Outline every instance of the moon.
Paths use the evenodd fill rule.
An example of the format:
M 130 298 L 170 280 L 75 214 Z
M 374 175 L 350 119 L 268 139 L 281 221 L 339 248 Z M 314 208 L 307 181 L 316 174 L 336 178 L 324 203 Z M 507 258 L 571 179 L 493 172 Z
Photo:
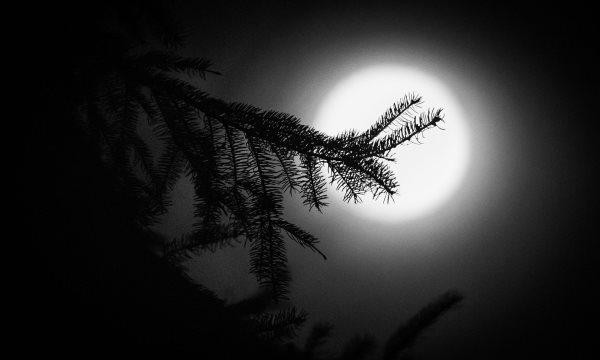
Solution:
M 420 138 L 420 143 L 412 143 L 397 147 L 394 152 L 395 163 L 389 164 L 395 174 L 399 186 L 393 200 L 387 203 L 374 199 L 367 193 L 360 203 L 345 206 L 358 216 L 380 222 L 389 222 L 412 221 L 432 214 L 448 201 L 459 187 L 467 171 L 469 160 L 469 132 L 463 110 L 448 86 L 432 73 L 426 72 L 416 67 L 392 64 L 367 67 L 352 74 L 335 85 L 326 96 L 316 112 L 315 127 L 329 135 L 335 135 L 347 129 L 366 130 L 395 102 L 401 100 L 406 94 L 413 93 L 422 96 L 423 104 L 419 111 L 425 111 L 430 108 L 443 109 L 444 123 L 438 128 L 427 129 Z M 333 201 L 342 202 L 341 198 L 331 197 Z

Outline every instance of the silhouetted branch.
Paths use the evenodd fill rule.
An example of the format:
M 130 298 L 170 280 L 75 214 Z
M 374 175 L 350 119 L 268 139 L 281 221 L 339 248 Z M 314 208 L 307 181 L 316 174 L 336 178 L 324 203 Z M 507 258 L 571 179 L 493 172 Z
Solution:
M 385 345 L 383 360 L 390 360 L 395 358 L 404 351 L 411 348 L 426 329 L 432 326 L 443 314 L 457 306 L 463 299 L 462 295 L 453 291 L 448 291 L 437 298 L 432 302 L 423 308 L 403 325 L 390 337 Z
M 366 132 L 347 131 L 337 136 L 330 136 L 302 123 L 297 117 L 282 112 L 260 109 L 249 104 L 230 103 L 212 97 L 182 74 L 193 80 L 217 72 L 211 69 L 211 62 L 203 58 L 184 57 L 170 50 L 141 48 L 123 41 L 105 41 L 106 56 L 93 49 L 95 57 L 75 70 L 83 88 L 74 107 L 87 110 L 86 121 L 91 139 L 97 143 L 106 165 L 117 170 L 124 184 L 144 198 L 144 223 L 150 223 L 166 212 L 171 203 L 170 194 L 177 181 L 185 176 L 193 184 L 194 232 L 165 245 L 165 252 L 170 258 L 230 244 L 239 237 L 250 243 L 251 268 L 261 286 L 276 289 L 273 296 L 284 296 L 289 279 L 283 231 L 287 237 L 325 257 L 316 247 L 317 238 L 282 219 L 283 193 L 297 191 L 309 210 L 314 208 L 321 212 L 327 205 L 327 179 L 344 192 L 344 201 L 360 202 L 362 196 L 369 193 L 388 202 L 395 192 L 398 185 L 389 165 L 391 150 L 414 139 L 443 120 L 439 109 L 416 115 L 422 99 L 414 94 L 406 95 L 382 114 Z M 177 42 L 169 16 L 155 12 L 160 6 L 152 5 L 143 15 L 145 19 L 162 19 L 169 43 Z M 154 145 L 137 134 L 141 116 L 146 116 L 159 145 Z M 142 36 L 144 32 L 122 28 L 132 34 Z M 132 8 L 126 8 L 127 17 L 133 16 Z
M 299 312 L 294 306 L 273 314 L 269 313 L 264 313 L 255 318 L 256 324 L 256 333 L 267 339 L 278 341 L 290 339 L 296 336 L 298 329 L 307 321 L 307 314 L 304 310 Z

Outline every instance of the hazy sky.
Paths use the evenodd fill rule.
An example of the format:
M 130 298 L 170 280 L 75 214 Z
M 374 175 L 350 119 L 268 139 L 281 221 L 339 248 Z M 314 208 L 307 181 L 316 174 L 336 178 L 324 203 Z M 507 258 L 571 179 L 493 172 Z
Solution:
M 590 104 L 597 94 L 593 90 L 592 31 L 597 31 L 586 8 L 553 9 L 501 6 L 467 9 L 446 5 L 400 2 L 380 6 L 320 5 L 280 2 L 273 3 L 208 5 L 198 2 L 179 6 L 191 34 L 187 54 L 210 58 L 224 75 L 199 84 L 217 97 L 295 114 L 311 125 L 326 93 L 346 75 L 374 62 L 411 63 L 432 71 L 448 85 L 462 106 L 472 135 L 471 159 L 466 178 L 455 195 L 434 213 L 415 221 L 383 225 L 362 218 L 346 206 L 332 205 L 321 214 L 309 211 L 296 199 L 288 199 L 287 217 L 319 237 L 328 261 L 289 242 L 288 252 L 292 277 L 291 302 L 309 312 L 311 321 L 328 321 L 335 326 L 331 344 L 334 351 L 354 334 L 369 333 L 378 336 L 379 343 L 410 315 L 446 289 L 457 289 L 467 297 L 461 307 L 442 318 L 415 350 L 421 358 L 514 358 L 572 352 L 583 348 L 592 337 L 582 329 L 596 313 L 592 309 L 592 263 L 598 258 L 591 250 L 596 231 L 591 232 L 591 221 L 596 219 L 597 190 L 592 188 L 591 173 L 598 166 L 592 160 Z M 248 272 L 246 249 L 232 249 L 201 258 L 189 265 L 193 275 L 232 301 L 252 293 L 257 285 Z M 178 206 L 169 218 L 164 231 L 174 232 L 189 223 L 189 189 L 183 184 L 177 188 Z M 342 197 L 331 190 L 331 198 Z

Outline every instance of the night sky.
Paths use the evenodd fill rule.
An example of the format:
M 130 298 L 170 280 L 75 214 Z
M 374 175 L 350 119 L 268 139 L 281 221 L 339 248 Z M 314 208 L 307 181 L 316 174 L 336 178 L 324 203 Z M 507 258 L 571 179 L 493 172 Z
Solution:
M 174 7 L 189 35 L 183 54 L 211 59 L 221 74 L 195 84 L 217 97 L 293 114 L 313 126 L 316 112 L 329 90 L 347 75 L 374 62 L 419 64 L 444 80 L 463 107 L 471 135 L 471 156 L 467 173 L 457 192 L 434 212 L 416 220 L 396 223 L 383 223 L 362 218 L 339 200 L 343 196 L 332 188 L 328 193 L 332 204 L 321 213 L 307 210 L 298 198 L 286 197 L 286 217 L 318 237 L 327 260 L 289 241 L 288 253 L 292 282 L 289 302 L 308 311 L 310 320 L 300 338 L 318 320 L 335 325 L 328 350 L 336 353 L 353 335 L 371 333 L 381 345 L 397 326 L 442 292 L 453 288 L 466 296 L 464 302 L 441 319 L 414 348 L 418 359 L 446 358 L 451 359 L 541 358 L 557 354 L 579 359 L 591 349 L 596 336 L 597 298 L 592 295 L 597 279 L 593 267 L 598 255 L 592 250 L 598 231 L 590 225 L 597 217 L 597 190 L 592 181 L 597 165 L 594 139 L 597 93 L 597 66 L 592 54 L 597 47 L 598 26 L 590 8 L 577 7 L 571 2 L 538 8 L 506 3 L 469 8 L 423 2 L 360 3 L 256 2 L 177 2 Z M 186 263 L 193 277 L 232 303 L 256 292 L 257 282 L 248 272 L 248 250 L 240 247 L 210 253 Z M 167 236 L 177 236 L 192 227 L 192 187 L 183 180 L 175 189 L 175 206 L 159 230 Z

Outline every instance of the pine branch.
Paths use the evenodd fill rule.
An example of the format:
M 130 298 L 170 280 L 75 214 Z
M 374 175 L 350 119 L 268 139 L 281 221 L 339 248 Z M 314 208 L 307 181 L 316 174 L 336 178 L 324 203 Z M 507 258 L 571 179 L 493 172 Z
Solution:
M 402 121 L 408 121 L 409 117 L 414 113 L 414 108 L 419 107 L 422 103 L 421 97 L 414 94 L 408 94 L 401 100 L 394 104 L 381 115 L 377 122 L 373 124 L 370 128 L 361 135 L 362 138 L 367 141 L 371 141 L 380 135 L 393 124 Z
M 309 210 L 315 207 L 320 212 L 322 212 L 321 208 L 327 206 L 326 200 L 326 184 L 324 179 L 319 172 L 319 164 L 312 156 L 308 155 L 299 157 L 304 167 L 301 182 L 302 196 L 304 199 L 303 203 L 309 206 Z
M 377 198 L 382 194 L 386 194 L 386 201 L 388 201 L 391 196 L 395 194 L 395 189 L 397 186 L 394 175 L 388 166 L 379 160 L 371 158 L 362 159 L 358 162 L 351 160 L 344 162 L 342 166 L 347 167 L 362 175 L 361 182 L 365 184 L 373 194 L 373 198 Z
M 247 195 L 237 187 L 232 188 L 224 197 L 223 200 L 233 217 L 232 221 L 236 227 L 241 228 L 246 240 L 251 243 L 258 238 L 259 235 L 257 229 L 256 231 L 257 222 L 249 220 L 255 215 Z
M 269 313 L 264 313 L 255 318 L 255 330 L 257 334 L 264 338 L 269 340 L 280 341 L 293 338 L 297 335 L 297 330 L 307 321 L 307 314 L 304 310 L 299 312 L 295 307 L 288 308 L 273 314 Z
M 252 245 L 250 250 L 251 264 L 250 271 L 256 275 L 259 285 L 271 290 L 275 300 L 286 299 L 288 291 L 288 285 L 290 281 L 290 277 L 287 268 L 287 260 L 285 252 L 285 245 L 280 235 L 273 226 L 264 226 L 262 234 Z
M 155 188 L 157 188 L 157 184 L 159 181 L 159 177 L 155 170 L 153 162 L 152 153 L 146 143 L 142 140 L 140 136 L 136 133 L 131 135 L 128 140 L 131 144 L 133 150 L 134 156 L 134 164 L 138 165 L 150 181 Z
M 326 184 L 328 179 L 321 172 L 326 163 L 330 171 L 329 177 L 344 194 L 344 200 L 358 202 L 365 193 L 371 192 L 375 198 L 384 195 L 388 201 L 398 185 L 387 163 L 392 148 L 417 139 L 419 135 L 442 120 L 440 110 L 414 116 L 422 98 L 409 94 L 391 107 L 365 132 L 348 131 L 334 138 L 301 123 L 299 119 L 287 113 L 263 110 L 247 104 L 229 103 L 210 97 L 191 82 L 177 77 L 181 73 L 193 78 L 204 78 L 207 73 L 215 73 L 207 59 L 182 57 L 173 52 L 153 50 L 142 54 L 130 55 L 127 48 L 118 43 L 108 58 L 90 65 L 90 84 L 86 84 L 84 99 L 95 99 L 96 109 L 89 107 L 87 116 L 91 135 L 104 138 L 98 144 L 103 155 L 140 200 L 146 219 L 161 213 L 170 205 L 169 195 L 178 180 L 185 173 L 194 186 L 194 233 L 166 246 L 171 253 L 197 251 L 228 244 L 231 239 L 243 235 L 250 242 L 251 268 L 262 287 L 271 287 L 276 297 L 284 297 L 289 278 L 283 233 L 302 246 L 327 257 L 316 248 L 317 238 L 283 219 L 283 193 L 298 191 L 309 209 L 315 208 L 320 212 L 327 204 Z M 148 145 L 137 133 L 137 122 L 144 113 L 163 148 L 155 167 Z M 233 235 L 222 228 L 228 224 L 232 226 Z
M 210 73 L 220 75 L 220 73 L 210 69 L 212 65 L 211 61 L 201 58 L 189 58 L 180 56 L 172 52 L 157 50 L 153 50 L 141 55 L 138 55 L 132 59 L 133 66 L 138 66 L 144 68 L 156 69 L 157 70 L 169 72 L 184 73 L 191 77 L 194 76 L 198 76 L 203 79 L 206 77 L 206 73 Z
M 158 94 L 167 95 L 172 98 L 180 101 L 185 102 L 186 106 L 193 106 L 202 102 L 208 97 L 207 94 L 191 84 L 187 82 L 167 75 L 157 71 L 151 71 L 137 67 L 135 64 L 124 65 L 120 75 L 129 82 L 136 83 L 149 88 L 154 95 Z
M 289 191 L 291 196 L 296 190 L 297 192 L 300 185 L 299 172 L 293 158 L 292 154 L 289 155 L 284 153 L 284 150 L 273 145 L 272 144 L 271 149 L 274 154 L 279 162 L 281 170 L 280 177 L 281 188 L 283 192 Z
M 409 94 L 404 96 L 404 98 L 397 102 L 387 109 L 369 129 L 360 134 L 356 134 L 356 131 L 346 132 L 335 137 L 343 143 L 348 144 L 354 143 L 360 147 L 381 135 L 384 131 L 388 129 L 393 125 L 403 122 L 410 121 L 410 116 L 414 115 L 414 108 L 419 107 L 422 103 L 421 97 L 414 94 Z
M 141 87 L 136 90 L 137 91 L 132 91 L 132 96 L 139 105 L 146 115 L 148 124 L 151 126 L 159 124 L 163 122 L 159 109 L 154 100 L 151 96 L 146 96 L 142 91 Z
M 232 128 L 226 125 L 223 125 L 230 154 L 229 163 L 231 166 L 231 176 L 233 183 L 234 191 L 237 186 L 239 177 L 240 169 L 241 166 L 238 164 L 239 160 L 243 157 L 243 146 L 240 138 Z
M 169 198 L 170 193 L 183 173 L 185 165 L 185 159 L 182 152 L 172 139 L 168 139 L 166 142 L 165 148 L 158 161 L 157 172 L 156 193 L 160 203 L 164 209 L 168 208 L 171 204 Z
M 418 118 L 414 117 L 413 121 L 406 122 L 401 126 L 390 134 L 380 139 L 374 140 L 371 144 L 371 149 L 365 154 L 368 155 L 383 154 L 403 144 L 410 142 L 414 139 L 418 138 L 425 130 L 435 127 L 437 127 L 440 122 L 443 122 L 442 109 L 438 109 L 436 110 L 430 110 L 426 113 L 420 114 Z
M 280 215 L 280 204 L 281 196 L 278 188 L 274 186 L 273 169 L 273 164 L 268 153 L 260 143 L 258 140 L 248 136 L 247 141 L 249 150 L 253 158 L 253 164 L 256 168 L 256 178 L 259 185 L 261 200 L 259 206 L 262 208 L 266 218 L 270 221 L 272 215 Z
M 217 249 L 233 245 L 238 243 L 238 237 L 242 235 L 242 231 L 232 224 L 218 224 L 211 228 L 205 228 L 196 230 L 191 233 L 183 235 L 163 244 L 163 256 L 172 259 L 187 258 L 187 253 L 200 254 L 204 249 L 213 252 Z
M 325 151 L 337 151 L 334 144 L 329 137 L 305 125 L 300 124 L 298 119 L 288 114 L 261 110 L 246 104 L 229 104 L 217 99 L 208 97 L 199 102 L 189 104 L 196 107 L 207 115 L 243 132 L 248 136 L 260 139 L 278 147 L 287 149 L 295 154 L 303 154 L 310 155 L 327 160 L 342 160 L 342 158 L 327 155 Z
M 258 195 L 256 205 L 258 240 L 251 245 L 251 272 L 255 274 L 260 285 L 272 289 L 275 299 L 285 298 L 289 276 L 287 269 L 287 259 L 285 253 L 285 245 L 278 230 L 274 225 L 273 221 L 281 215 L 281 195 L 278 188 L 273 184 L 271 159 L 260 142 L 251 137 L 247 137 L 248 148 L 253 160 L 253 167 L 257 170 L 251 178 L 251 182 L 246 185 L 251 192 Z
M 182 152 L 188 166 L 188 175 L 191 176 L 194 187 L 194 198 L 195 216 L 198 221 L 194 225 L 195 230 L 201 233 L 206 229 L 211 229 L 217 227 L 222 213 L 219 199 L 223 192 L 218 186 L 218 171 L 215 160 L 213 144 L 209 135 L 205 133 L 197 122 L 197 113 L 182 102 L 170 96 L 157 93 L 155 96 L 165 122 L 166 127 L 164 131 L 170 135 L 176 145 Z
M 432 302 L 423 308 L 396 331 L 388 340 L 385 346 L 383 359 L 388 360 L 394 359 L 404 351 L 411 348 L 424 331 L 431 326 L 444 314 L 458 305 L 462 301 L 463 297 L 461 294 L 451 291 L 441 295 Z
M 361 202 L 361 196 L 365 194 L 366 190 L 366 186 L 356 172 L 350 171 L 343 163 L 331 161 L 327 163 L 328 167 L 332 174 L 331 177 L 331 183 L 337 182 L 336 190 L 343 190 L 344 194 L 343 201 L 348 202 L 352 199 L 355 204 Z
M 319 254 L 327 261 L 327 258 L 316 246 L 318 239 L 311 234 L 303 230 L 297 226 L 284 220 L 280 219 L 276 221 L 276 225 L 285 231 L 289 237 L 301 246 L 306 247 Z

